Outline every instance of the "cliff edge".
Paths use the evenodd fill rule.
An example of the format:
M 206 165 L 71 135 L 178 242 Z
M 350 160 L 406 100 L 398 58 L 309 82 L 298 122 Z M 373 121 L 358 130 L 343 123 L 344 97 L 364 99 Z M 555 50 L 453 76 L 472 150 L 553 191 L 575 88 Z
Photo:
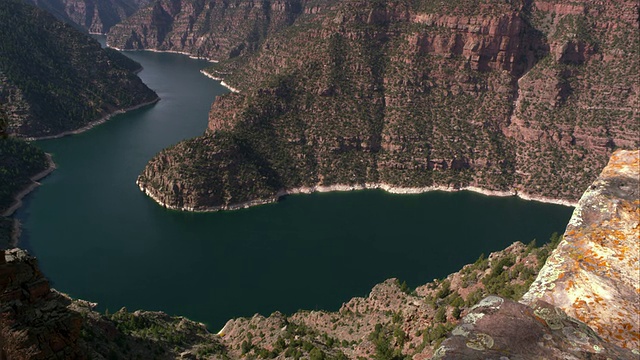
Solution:
M 496 297 L 488 297 L 471 310 L 436 352 L 435 359 L 502 359 L 504 355 L 514 359 L 540 358 L 563 359 L 632 359 L 640 357 L 640 274 L 639 270 L 640 176 L 640 151 L 616 151 L 599 177 L 580 199 L 565 233 L 564 238 L 550 256 L 526 294 L 519 303 Z
M 523 298 L 523 303 L 530 304 L 540 299 L 561 308 L 570 316 L 582 321 L 594 329 L 604 339 L 629 349 L 640 349 L 640 156 L 640 151 L 617 151 L 599 177 L 584 194 L 575 210 L 566 230 L 564 239 L 550 257 L 527 293 Z

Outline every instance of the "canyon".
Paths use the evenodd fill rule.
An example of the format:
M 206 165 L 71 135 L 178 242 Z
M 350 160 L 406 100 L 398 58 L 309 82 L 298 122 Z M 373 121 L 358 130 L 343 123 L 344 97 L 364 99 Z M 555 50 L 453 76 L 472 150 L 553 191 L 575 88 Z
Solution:
M 163 150 L 152 159 L 137 180 L 139 188 L 165 207 L 182 210 L 205 211 L 271 202 L 288 193 L 382 187 L 399 191 L 476 189 L 577 205 L 564 235 L 540 247 L 517 242 L 450 275 L 413 289 L 393 278 L 375 286 L 368 296 L 352 298 L 336 312 L 319 310 L 232 319 L 214 335 L 203 324 L 159 312 L 137 311 L 98 312 L 94 303 L 74 299 L 51 288 L 34 257 L 19 249 L 4 250 L 0 257 L 0 359 L 173 358 L 218 359 L 236 358 L 389 359 L 448 359 L 525 358 L 534 354 L 550 358 L 632 359 L 640 355 L 639 295 L 640 151 L 618 150 L 638 148 L 638 4 L 630 1 L 573 1 L 474 2 L 463 0 L 444 3 L 396 1 L 229 1 L 161 0 L 143 8 L 110 31 L 108 43 L 118 49 L 172 51 L 217 61 L 204 71 L 237 90 L 214 100 L 206 133 Z M 86 95 L 86 107 L 68 116 L 49 117 L 45 109 L 79 109 L 64 102 L 66 89 L 50 103 L 34 103 L 32 81 L 17 82 L 20 64 L 2 59 L 0 95 L 9 133 L 24 137 L 50 137 L 83 129 L 116 111 L 156 102 L 157 95 L 132 74 L 140 67 L 111 50 L 101 51 L 96 43 L 68 35 L 73 40 L 63 47 L 96 57 L 74 57 L 70 64 L 26 63 L 43 71 L 96 61 L 100 79 L 112 81 L 106 85 L 89 82 L 89 89 L 103 89 L 103 96 Z M 50 21 L 50 17 L 11 0 L 0 5 L 0 14 L 34 15 L 33 24 L 48 24 L 42 32 L 66 34 L 68 27 Z M 10 149 L 27 154 L 34 164 L 19 177 L 26 178 L 45 168 L 47 158 L 18 141 Z M 29 59 L 19 48 L 10 59 Z M 68 83 L 64 75 L 53 83 Z M 35 51 L 34 59 L 46 58 Z
M 166 0 L 146 8 L 113 28 L 107 37 L 109 45 L 121 49 L 150 49 L 181 52 L 219 62 L 204 71 L 239 91 L 217 99 L 211 107 L 209 126 L 205 134 L 160 152 L 137 179 L 142 191 L 169 208 L 198 211 L 275 201 L 281 194 L 304 188 L 386 186 L 396 188 L 474 188 L 576 203 L 583 189 L 595 178 L 614 149 L 638 147 L 638 63 L 637 4 L 629 1 L 597 2 L 530 1 L 507 3 L 459 1 L 443 3 L 395 1 L 285 1 L 243 2 L 237 6 L 223 2 L 174 2 Z
M 350 299 L 337 312 L 301 311 L 287 316 L 277 312 L 267 317 L 257 315 L 251 318 L 232 319 L 216 334 L 209 333 L 202 324 L 156 312 L 120 310 L 110 315 L 94 311 L 95 304 L 70 298 L 51 289 L 35 259 L 20 249 L 5 250 L 0 258 L 0 317 L 0 342 L 4 358 L 14 359 L 93 358 L 132 358 L 150 356 L 160 359 L 293 358 L 399 358 L 410 356 L 414 359 L 497 359 L 503 356 L 523 358 L 536 354 L 553 359 L 580 358 L 603 359 L 611 358 L 630 359 L 636 357 L 640 340 L 637 329 L 638 307 L 638 236 L 640 217 L 638 192 L 640 151 L 618 151 L 598 178 L 582 197 L 563 237 L 554 237 L 551 243 L 540 247 L 518 243 L 464 267 L 458 272 L 411 290 L 394 278 L 376 285 L 368 296 Z
M 25 0 L 31 4 L 37 6 L 52 14 L 57 18 L 77 28 L 82 31 L 95 34 L 105 34 L 109 31 L 111 27 L 135 13 L 138 8 L 149 3 L 147 0 Z

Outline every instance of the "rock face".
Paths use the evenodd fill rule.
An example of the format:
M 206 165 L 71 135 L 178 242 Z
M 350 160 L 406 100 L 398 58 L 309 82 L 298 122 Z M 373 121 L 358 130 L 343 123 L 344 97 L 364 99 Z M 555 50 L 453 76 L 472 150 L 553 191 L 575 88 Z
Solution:
M 189 0 L 185 1 L 171 0 L 161 0 L 137 12 L 134 16 L 112 29 L 108 37 L 108 45 L 122 49 L 152 49 L 185 52 L 195 56 L 213 59 L 225 59 L 238 56 L 249 51 L 254 51 L 269 34 L 289 25 L 301 14 L 303 0 L 265 0 L 231 1 L 221 0 L 205 1 Z
M 40 272 L 34 259 L 21 249 L 13 249 L 0 254 L 0 346 L 1 358 L 14 360 L 29 359 L 84 359 L 82 352 L 78 345 L 82 323 L 82 318 L 79 314 L 68 311 L 66 307 L 70 301 L 50 290 L 49 283 Z
M 478 2 L 461 0 L 436 4 L 430 1 L 326 1 L 302 2 L 298 17 L 278 16 L 289 20 L 268 25 L 255 42 L 247 41 L 243 29 L 249 28 L 253 14 L 240 24 L 235 15 L 240 8 L 222 7 L 197 8 L 198 2 L 184 1 L 172 11 L 167 1 L 143 11 L 157 13 L 156 19 L 135 17 L 113 30 L 110 40 L 114 46 L 184 51 L 222 61 L 206 71 L 241 91 L 214 102 L 206 134 L 161 152 L 148 165 L 138 180 L 140 187 L 158 201 L 172 208 L 191 210 L 215 209 L 272 201 L 287 191 L 324 186 L 363 187 L 373 186 L 421 188 L 438 187 L 460 188 L 472 187 L 576 202 L 583 190 L 597 175 L 615 147 L 639 147 L 638 138 L 638 38 L 637 2 L 627 1 L 610 2 L 584 1 L 569 6 L 561 2 Z M 238 30 L 239 36 L 227 36 L 225 32 L 195 25 L 215 16 L 221 17 L 218 23 Z M 200 46 L 198 41 L 214 37 L 220 46 Z
M 95 304 L 80 300 L 74 300 L 51 289 L 47 280 L 39 270 L 36 259 L 20 249 L 0 251 L 0 359 L 15 360 L 93 359 L 147 359 L 152 352 L 155 359 L 177 359 L 182 352 L 190 351 L 202 358 L 204 354 L 209 358 L 224 351 L 216 336 L 209 333 L 204 325 L 179 317 L 171 317 L 163 313 L 138 311 L 130 314 L 124 308 L 109 317 L 92 310 Z
M 489 297 L 473 308 L 436 352 L 436 359 L 500 359 L 502 355 L 510 358 L 591 359 L 631 359 L 639 357 L 640 280 L 639 257 L 640 249 L 640 151 L 616 151 L 600 176 L 584 194 L 574 212 L 563 239 L 551 255 L 526 294 L 520 304 L 497 297 Z
M 326 358 L 342 359 L 401 358 L 405 355 L 417 360 L 431 358 L 434 350 L 463 315 L 486 295 L 495 292 L 517 299 L 524 293 L 550 250 L 548 244 L 541 248 L 516 243 L 506 249 L 492 254 L 487 258 L 481 257 L 476 263 L 465 266 L 462 270 L 447 277 L 418 287 L 413 291 L 393 278 L 375 286 L 367 296 L 353 298 L 343 304 L 338 311 L 299 311 L 289 317 L 276 312 L 268 317 L 257 315 L 251 318 L 232 319 L 220 331 L 221 341 L 231 358 L 256 356 L 282 359 L 294 357 L 307 357 L 319 352 L 324 353 Z
M 569 315 L 589 325 L 605 340 L 629 349 L 640 349 L 640 250 L 640 151 L 620 151 L 615 153 L 601 175 L 583 195 L 566 230 L 564 240 L 552 254 L 523 300 L 527 304 L 541 300 L 557 306 Z
M 59 19 L 68 23 L 75 25 L 80 28 L 91 33 L 106 34 L 115 24 L 119 23 L 134 13 L 138 8 L 142 4 L 146 5 L 147 1 L 143 1 L 142 3 L 131 0 L 28 0 L 26 1 L 41 8 L 51 13 Z
M 448 360 L 465 359 L 469 360 L 528 359 L 540 358 L 549 359 L 631 359 L 635 357 L 630 350 L 621 348 L 602 339 L 590 328 L 583 323 L 568 316 L 558 308 L 539 300 L 528 306 L 509 300 L 492 296 L 484 299 L 472 309 L 470 313 L 462 320 L 460 325 L 452 331 L 450 336 L 435 353 L 434 360 Z
M 141 66 L 111 49 L 102 49 L 98 42 L 55 19 L 48 13 L 17 0 L 0 1 L 0 45 L 3 50 L 0 56 L 0 102 L 8 117 L 8 133 L 23 137 L 45 137 L 78 130 L 117 111 L 157 101 L 157 95 L 142 83 L 132 70 Z

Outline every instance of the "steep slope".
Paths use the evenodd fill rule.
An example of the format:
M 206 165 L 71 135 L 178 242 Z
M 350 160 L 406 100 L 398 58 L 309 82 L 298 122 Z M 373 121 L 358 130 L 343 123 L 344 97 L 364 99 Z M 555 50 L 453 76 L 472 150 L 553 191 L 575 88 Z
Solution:
M 9 116 L 9 133 L 24 137 L 38 137 L 51 136 L 80 129 L 117 111 L 158 101 L 157 95 L 145 85 L 130 69 L 140 67 L 114 50 L 102 50 L 98 42 L 62 23 L 43 11 L 17 0 L 0 1 L 0 46 L 3 50 L 0 56 L 0 100 Z
M 59 19 L 73 25 L 90 33 L 106 34 L 110 28 L 132 15 L 141 5 L 146 5 L 149 1 L 117 0 L 26 0 L 27 2 L 39 7 L 51 13 Z
M 179 359 L 181 351 L 190 350 L 197 354 L 210 355 L 222 352 L 222 348 L 216 337 L 208 333 L 203 325 L 183 318 L 171 317 L 161 313 L 145 312 L 128 313 L 124 308 L 113 315 L 111 319 L 92 310 L 95 304 L 73 299 L 50 288 L 49 283 L 40 271 L 36 260 L 21 249 L 0 251 L 0 359 L 22 360 L 67 359 Z
M 15 139 L 9 138 L 4 139 L 0 138 L 0 184 L 3 184 L 0 188 L 0 249 L 5 249 L 12 240 L 12 234 L 14 230 L 13 220 L 7 218 L 15 209 L 16 196 L 26 188 L 30 188 L 33 183 L 32 178 L 41 178 L 51 166 L 49 159 L 43 151 L 23 141 Z
M 0 272 L 2 276 L 0 283 L 0 293 L 2 301 L 0 308 L 0 356 L 4 359 L 52 359 L 56 358 L 75 359 L 83 359 L 82 351 L 76 344 L 79 337 L 82 325 L 82 317 L 77 313 L 72 313 L 66 310 L 65 305 L 68 301 L 50 290 L 49 284 L 37 267 L 37 263 L 23 251 L 18 249 L 2 251 L 0 255 Z
M 108 45 L 122 49 L 150 49 L 176 51 L 210 59 L 225 59 L 238 56 L 256 49 L 268 35 L 291 24 L 301 14 L 303 0 L 260 0 L 236 1 L 214 0 L 210 1 L 196 0 L 161 0 L 139 11 L 133 16 L 111 30 L 108 36 Z
M 304 3 L 302 13 L 293 24 L 266 37 L 258 51 L 225 60 L 208 70 L 212 76 L 222 78 L 241 93 L 221 97 L 212 106 L 207 133 L 159 153 L 138 178 L 140 188 L 166 207 L 188 210 L 216 210 L 273 201 L 282 194 L 321 188 L 335 189 L 371 187 L 425 189 L 478 187 L 503 193 L 575 201 L 605 163 L 613 148 L 638 146 L 638 62 L 637 3 L 629 1 L 606 2 L 589 1 L 567 7 L 548 2 L 484 2 L 477 7 L 468 1 L 449 2 L 436 6 L 430 2 L 388 1 L 350 1 L 333 4 L 328 2 Z
M 50 160 L 43 151 L 22 141 L 9 138 L 7 133 L 8 117 L 0 103 L 0 185 L 0 230 L 0 249 L 10 248 L 14 245 L 17 235 L 17 224 L 14 220 L 7 217 L 12 213 L 19 202 L 22 194 L 26 194 L 31 186 L 34 186 L 34 179 L 38 179 L 45 175 L 52 167 Z

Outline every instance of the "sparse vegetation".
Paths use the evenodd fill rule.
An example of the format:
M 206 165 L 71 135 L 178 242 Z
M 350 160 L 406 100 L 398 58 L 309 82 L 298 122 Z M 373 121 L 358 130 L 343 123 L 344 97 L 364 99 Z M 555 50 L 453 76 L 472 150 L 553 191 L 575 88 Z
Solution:
M 59 21 L 44 11 L 16 0 L 0 1 L 0 46 L 3 50 L 0 56 L 0 81 L 11 94 L 13 102 L 6 104 L 5 111 L 10 112 L 9 132 L 24 136 L 36 136 L 55 135 L 65 131 L 75 130 L 113 111 L 153 100 L 158 97 L 131 72 L 141 66 L 115 51 L 103 50 L 98 42 L 86 35 Z

